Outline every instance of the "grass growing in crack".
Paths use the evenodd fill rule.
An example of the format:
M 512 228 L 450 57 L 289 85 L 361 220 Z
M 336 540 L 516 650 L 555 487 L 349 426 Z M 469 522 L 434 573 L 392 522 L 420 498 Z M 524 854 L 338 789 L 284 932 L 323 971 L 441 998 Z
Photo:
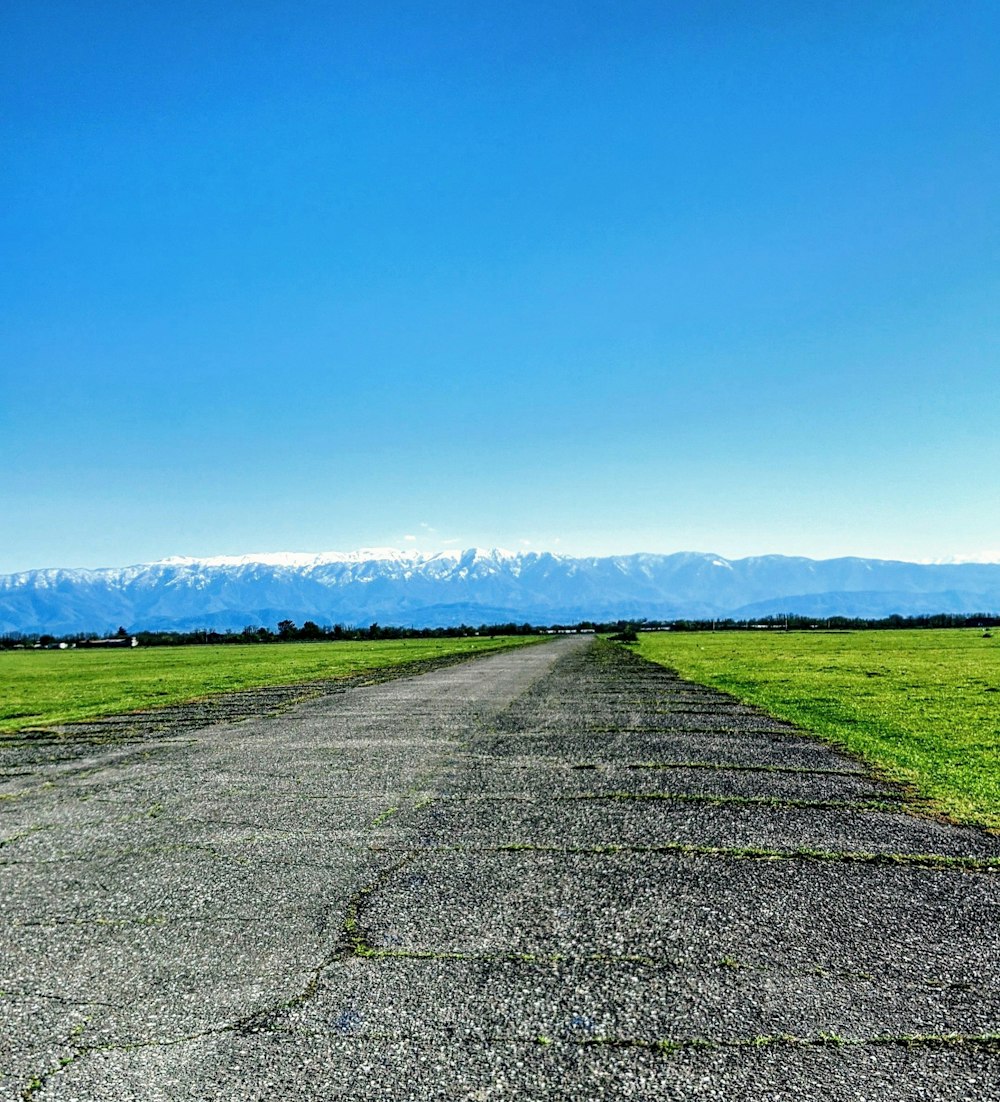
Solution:
M 502 963 L 548 966 L 567 964 L 637 965 L 657 969 L 675 969 L 679 967 L 678 959 L 660 958 L 638 954 L 586 953 L 574 956 L 563 953 L 530 953 L 507 950 L 476 952 L 453 950 L 373 946 L 367 943 L 359 926 L 355 921 L 347 932 L 352 941 L 351 953 L 358 957 L 375 960 L 441 961 L 445 962 Z
M 27 828 L 15 834 L 0 839 L 0 848 L 5 848 L 24 840 L 44 830 L 52 829 L 51 826 L 46 825 L 44 826 L 36 826 Z
M 808 767 L 768 765 L 753 765 L 725 762 L 681 761 L 650 761 L 623 764 L 623 768 L 638 770 L 687 770 L 685 769 L 728 772 L 752 772 L 845 777 L 865 777 L 859 770 L 814 768 Z M 590 766 L 574 766 L 574 768 L 595 768 Z
M 348 951 L 359 956 L 372 956 L 381 953 L 368 944 L 361 926 L 360 919 L 361 912 L 368 897 L 380 889 L 401 869 L 414 860 L 416 854 L 411 852 L 406 854 L 377 874 L 373 880 L 359 888 L 350 899 L 346 908 L 342 928 Z
M 805 632 L 644 633 L 638 652 L 644 657 L 819 735 L 876 764 L 886 776 L 910 786 L 939 811 L 955 819 L 1000 830 L 1000 656 L 997 640 L 983 639 L 979 631 L 954 629 L 816 634 Z
M 598 1037 L 567 1039 L 566 1043 L 580 1047 L 592 1046 L 601 1047 L 649 1049 L 666 1054 L 675 1054 L 687 1051 L 707 1050 L 789 1048 L 898 1047 L 909 1048 L 944 1049 L 965 1047 L 979 1052 L 1000 1053 L 1000 1034 L 972 1034 L 878 1035 L 871 1037 L 850 1038 L 831 1033 L 802 1036 L 785 1033 L 724 1040 L 700 1037 L 658 1039 Z
M 381 826 L 398 813 L 400 809 L 396 805 L 388 808 L 372 819 L 370 826 L 374 828 Z
M 437 798 L 442 802 L 469 803 L 501 803 L 518 804 L 593 802 L 667 802 L 703 804 L 713 806 L 732 805 L 780 809 L 849 810 L 861 812 L 876 811 L 898 813 L 901 804 L 884 800 L 842 799 L 813 799 L 797 797 L 724 795 L 711 793 L 633 792 L 626 791 L 586 792 L 544 796 L 516 793 L 443 796 Z
M 471 846 L 455 845 L 449 848 L 457 851 L 476 852 L 530 852 L 583 855 L 652 854 L 711 857 L 744 860 L 782 861 L 799 860 L 828 863 L 860 864 L 995 873 L 1000 870 L 1000 857 L 980 858 L 931 854 L 875 853 L 860 851 L 829 851 L 801 848 L 784 850 L 758 847 L 726 847 L 680 843 L 664 843 L 644 845 L 611 844 L 587 846 L 564 846 L 519 842 L 509 842 L 494 846 Z
M 795 797 L 749 796 L 689 793 L 668 793 L 664 792 L 640 793 L 615 791 L 604 793 L 582 793 L 550 798 L 560 802 L 587 801 L 660 801 L 698 803 L 719 806 L 731 805 L 759 807 L 776 809 L 787 808 L 868 811 L 899 812 L 899 804 L 880 800 L 857 800 L 811 799 Z

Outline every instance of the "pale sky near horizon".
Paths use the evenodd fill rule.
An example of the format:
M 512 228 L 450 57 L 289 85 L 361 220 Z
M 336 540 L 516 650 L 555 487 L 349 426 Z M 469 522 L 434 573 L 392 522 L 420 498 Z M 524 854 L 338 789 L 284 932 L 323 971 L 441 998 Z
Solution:
M 1000 560 L 1000 218 L 1000 5 L 993 2 L 418 3 L 111 3 L 10 0 L 0 38 L 0 573 L 45 566 L 93 566 L 254 551 L 491 545 L 586 554 L 704 550 L 732 557 L 766 553 Z

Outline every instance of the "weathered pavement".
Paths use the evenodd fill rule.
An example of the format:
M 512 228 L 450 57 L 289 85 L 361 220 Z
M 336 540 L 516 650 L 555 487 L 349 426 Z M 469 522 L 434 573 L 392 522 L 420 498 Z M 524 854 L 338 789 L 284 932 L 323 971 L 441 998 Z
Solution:
M 296 705 L 284 715 L 104 744 L 20 744 L 0 751 L 4 799 L 0 806 L 0 1098 L 48 1100 L 307 1099 L 683 1099 L 1000 1100 L 1000 928 L 1000 876 L 984 863 L 1000 854 L 1000 839 L 905 814 L 898 794 L 852 761 L 783 725 L 610 646 L 566 639 Z

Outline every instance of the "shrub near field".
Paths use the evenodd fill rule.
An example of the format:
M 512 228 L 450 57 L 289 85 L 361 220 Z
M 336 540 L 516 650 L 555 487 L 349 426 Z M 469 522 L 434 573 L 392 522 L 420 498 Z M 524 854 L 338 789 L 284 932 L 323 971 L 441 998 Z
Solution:
M 922 630 L 918 631 L 875 631 L 837 634 L 798 632 L 640 633 L 639 651 L 644 657 L 674 669 L 683 676 L 724 691 L 840 745 L 876 764 L 885 775 L 908 785 L 937 810 L 958 820 L 1000 829 L 1000 641 L 973 630 Z
M 445 657 L 476 654 L 540 641 L 535 637 L 479 637 L 332 643 L 295 643 L 267 646 L 239 645 L 109 650 L 28 651 L 0 652 L 0 734 L 30 727 L 69 722 L 183 702 L 211 695 L 244 689 L 347 677 L 367 671 Z

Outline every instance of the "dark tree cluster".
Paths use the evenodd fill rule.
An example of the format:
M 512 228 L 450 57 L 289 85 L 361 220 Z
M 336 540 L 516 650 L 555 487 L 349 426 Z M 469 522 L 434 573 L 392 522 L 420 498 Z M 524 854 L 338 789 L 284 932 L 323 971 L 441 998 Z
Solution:
M 781 630 L 798 631 L 834 631 L 963 628 L 986 628 L 1000 626 L 1000 617 L 994 614 L 979 613 L 975 614 L 936 614 L 905 616 L 896 614 L 885 617 L 856 617 L 836 616 L 820 618 L 793 614 L 741 620 L 729 619 L 699 620 L 641 621 L 641 627 L 648 630 L 705 631 Z
M 245 644 L 260 644 L 319 641 L 350 641 L 509 636 L 538 634 L 541 630 L 529 624 L 508 623 L 476 626 L 463 624 L 455 627 L 427 628 L 414 628 L 383 626 L 376 622 L 364 627 L 342 625 L 321 626 L 308 619 L 300 626 L 288 618 L 276 624 L 276 630 L 249 624 L 240 631 L 227 630 L 223 632 L 207 629 L 184 631 L 137 631 L 133 633 L 140 647 L 165 646 Z M 109 636 L 87 633 L 67 635 L 9 633 L 0 635 L 0 649 L 53 649 L 62 646 L 79 647 L 103 640 L 121 638 L 117 632 Z

